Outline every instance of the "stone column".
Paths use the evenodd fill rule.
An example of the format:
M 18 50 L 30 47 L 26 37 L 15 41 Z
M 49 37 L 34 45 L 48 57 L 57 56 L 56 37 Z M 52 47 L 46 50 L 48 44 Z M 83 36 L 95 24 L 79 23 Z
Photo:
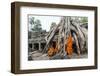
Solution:
M 34 43 L 32 43 L 32 48 L 34 51 Z
M 39 41 L 39 49 L 41 52 L 41 43 Z

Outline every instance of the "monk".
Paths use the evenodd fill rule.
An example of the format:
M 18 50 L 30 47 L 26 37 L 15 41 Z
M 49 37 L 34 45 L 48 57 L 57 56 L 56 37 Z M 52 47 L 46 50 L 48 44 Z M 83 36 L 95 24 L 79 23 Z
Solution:
M 67 40 L 65 46 L 65 50 L 69 58 L 71 58 L 73 52 L 73 48 L 72 47 L 73 43 L 71 34 L 71 32 L 68 38 L 69 39 L 65 39 Z
M 56 42 L 52 42 L 52 44 L 50 48 L 48 50 L 48 56 L 50 57 L 56 54 L 58 51 L 57 43 Z
M 54 48 L 52 47 L 51 46 L 48 50 L 48 56 L 51 57 L 54 55 Z

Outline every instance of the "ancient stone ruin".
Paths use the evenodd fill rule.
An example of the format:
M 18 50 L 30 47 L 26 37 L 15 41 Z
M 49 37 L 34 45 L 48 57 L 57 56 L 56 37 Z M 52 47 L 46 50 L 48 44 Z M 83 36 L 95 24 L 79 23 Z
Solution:
M 77 56 L 81 57 L 81 54 L 85 53 L 83 52 L 87 53 L 88 47 L 88 23 L 84 23 L 84 24 L 77 21 L 77 19 L 73 19 L 73 17 L 62 17 L 60 22 L 58 23 L 60 24 L 52 24 L 49 32 L 44 31 L 46 30 L 43 31 L 43 30 L 39 32 L 31 32 L 31 37 L 28 42 L 29 42 L 29 46 L 31 49 L 31 51 L 36 51 L 36 50 L 40 52 L 41 52 L 40 61 L 41 59 L 42 61 L 41 56 L 45 54 L 45 56 L 43 56 L 48 58 L 46 59 L 54 59 L 58 58 L 60 59 L 71 58 L 74 52 L 75 54 L 76 52 Z

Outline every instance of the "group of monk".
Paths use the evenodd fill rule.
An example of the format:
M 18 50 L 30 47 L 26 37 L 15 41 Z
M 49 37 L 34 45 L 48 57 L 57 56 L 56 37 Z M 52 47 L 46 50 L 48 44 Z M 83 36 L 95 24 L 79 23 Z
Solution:
M 48 56 L 50 57 L 54 55 L 58 52 L 58 48 L 56 42 L 53 42 L 52 45 L 48 50 Z
M 73 47 L 72 35 L 70 33 L 69 37 L 65 40 L 65 50 L 68 57 L 71 58 L 72 54 L 73 54 L 73 50 L 72 45 Z M 48 56 L 51 57 L 57 53 L 58 53 L 59 50 L 56 42 L 52 42 L 52 46 L 48 49 Z

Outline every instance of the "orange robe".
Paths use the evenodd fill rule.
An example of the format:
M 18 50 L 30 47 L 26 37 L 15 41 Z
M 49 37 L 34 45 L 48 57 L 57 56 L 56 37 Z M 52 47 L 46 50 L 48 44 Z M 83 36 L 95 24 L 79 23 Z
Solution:
M 72 55 L 73 51 L 72 47 L 73 41 L 72 40 L 72 36 L 70 35 L 67 40 L 67 44 L 65 46 L 66 53 L 69 55 Z
M 58 54 L 58 47 L 56 45 L 56 48 L 52 47 L 48 49 L 48 56 L 50 57 L 56 54 L 57 52 Z
M 54 55 L 54 48 L 52 47 L 48 49 L 48 56 L 50 57 Z

